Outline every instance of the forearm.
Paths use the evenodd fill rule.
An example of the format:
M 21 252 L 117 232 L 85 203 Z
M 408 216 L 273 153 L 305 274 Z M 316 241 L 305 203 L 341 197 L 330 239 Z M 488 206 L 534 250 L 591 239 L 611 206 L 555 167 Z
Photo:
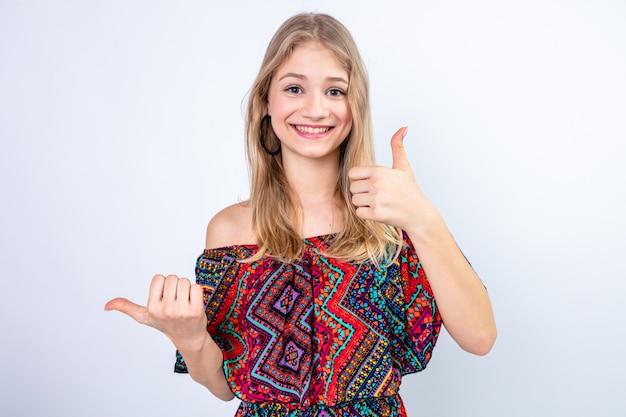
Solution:
M 488 353 L 496 339 L 496 328 L 491 303 L 485 287 L 463 255 L 438 212 L 433 208 L 428 221 L 413 229 L 405 230 L 415 247 L 423 268 L 428 278 L 446 329 L 460 347 L 469 352 L 480 355 Z
M 200 345 L 196 348 L 184 348 L 178 347 L 179 352 L 183 357 L 187 366 L 190 375 L 194 380 L 207 388 L 215 396 L 224 401 L 228 401 L 233 400 L 234 396 L 227 383 L 223 369 L 223 355 L 221 350 L 207 332 L 206 337 Z

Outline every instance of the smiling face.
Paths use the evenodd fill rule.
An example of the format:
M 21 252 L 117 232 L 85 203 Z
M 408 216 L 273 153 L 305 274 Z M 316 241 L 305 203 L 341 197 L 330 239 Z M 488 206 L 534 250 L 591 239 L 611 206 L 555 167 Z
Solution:
M 352 126 L 352 116 L 347 94 L 349 79 L 348 73 L 331 50 L 315 42 L 307 42 L 295 48 L 289 58 L 275 71 L 269 88 L 267 113 L 271 116 L 272 128 L 281 142 L 283 162 L 287 158 L 301 158 L 314 159 L 330 157 L 339 157 L 339 147 L 349 133 Z

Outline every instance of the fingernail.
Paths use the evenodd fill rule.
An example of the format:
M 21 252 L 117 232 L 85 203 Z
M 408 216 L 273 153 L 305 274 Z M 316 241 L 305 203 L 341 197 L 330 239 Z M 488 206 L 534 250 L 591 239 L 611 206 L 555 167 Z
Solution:
M 404 138 L 407 134 L 408 130 L 408 126 L 405 126 L 402 136 L 403 140 Z

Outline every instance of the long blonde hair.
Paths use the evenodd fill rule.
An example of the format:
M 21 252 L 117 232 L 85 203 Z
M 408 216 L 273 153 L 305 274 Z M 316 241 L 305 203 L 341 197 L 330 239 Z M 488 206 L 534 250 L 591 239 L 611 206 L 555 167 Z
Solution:
M 356 209 L 352 203 L 348 173 L 351 167 L 373 165 L 375 161 L 369 95 L 368 77 L 357 47 L 349 31 L 337 20 L 326 14 L 302 13 L 292 17 L 282 24 L 269 43 L 259 72 L 249 95 L 246 119 L 246 148 L 250 171 L 251 190 L 250 203 L 253 210 L 253 226 L 259 250 L 251 260 L 261 259 L 265 254 L 287 262 L 293 262 L 301 256 L 304 243 L 299 233 L 300 221 L 300 207 L 289 186 L 283 170 L 281 153 L 271 154 L 266 150 L 279 150 L 280 142 L 266 117 L 269 87 L 273 76 L 278 67 L 287 60 L 297 46 L 306 42 L 315 41 L 332 51 L 349 75 L 348 99 L 352 114 L 352 127 L 340 150 L 340 173 L 336 193 L 337 205 L 342 207 L 343 230 L 336 235 L 325 255 L 355 262 L 370 260 L 376 264 L 393 262 L 402 247 L 402 235 L 399 229 L 377 222 L 363 220 L 356 215 Z

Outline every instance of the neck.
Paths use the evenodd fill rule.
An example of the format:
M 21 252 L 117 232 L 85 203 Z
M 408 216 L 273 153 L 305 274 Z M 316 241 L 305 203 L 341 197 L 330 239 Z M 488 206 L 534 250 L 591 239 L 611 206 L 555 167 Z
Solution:
M 286 178 L 300 205 L 302 216 L 301 233 L 303 237 L 316 236 L 336 232 L 342 228 L 341 211 L 337 207 L 336 191 L 340 173 L 339 165 L 338 158 L 328 158 L 324 160 L 310 160 L 284 165 Z
M 339 164 L 337 158 L 328 158 L 327 160 L 321 161 L 300 161 L 284 164 L 286 178 L 291 188 L 295 193 L 303 207 L 314 206 L 318 206 L 321 204 L 333 202 L 335 195 L 340 173 Z

